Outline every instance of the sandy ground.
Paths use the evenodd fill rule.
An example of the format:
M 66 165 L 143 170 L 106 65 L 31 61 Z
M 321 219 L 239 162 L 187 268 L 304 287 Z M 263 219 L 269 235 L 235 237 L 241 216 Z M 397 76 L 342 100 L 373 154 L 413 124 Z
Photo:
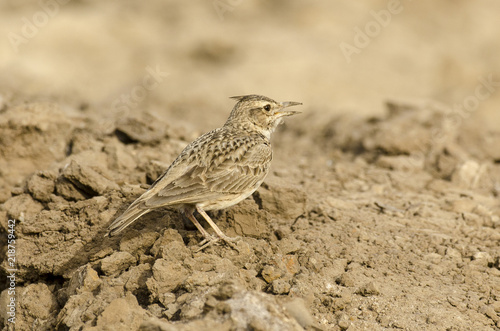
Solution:
M 0 278 L 0 325 L 3 330 L 165 330 L 500 330 L 500 74 L 499 3 L 495 1 L 319 1 L 309 4 L 297 1 L 197 1 L 186 3 L 167 1 L 43 1 L 3 1 L 0 8 L 0 84 Z M 108 225 L 167 168 L 184 146 L 202 133 L 221 125 L 234 105 L 229 96 L 253 93 L 304 103 L 301 116 L 290 118 L 273 136 L 274 157 L 271 174 L 253 196 L 234 207 L 210 214 L 226 234 L 241 237 L 236 249 L 220 244 L 195 252 L 202 236 L 174 210 L 165 209 L 150 213 L 117 237 L 102 238 Z M 15 298 L 15 324 L 9 322 L 9 304 Z M 16 241 L 8 247 L 9 233 Z

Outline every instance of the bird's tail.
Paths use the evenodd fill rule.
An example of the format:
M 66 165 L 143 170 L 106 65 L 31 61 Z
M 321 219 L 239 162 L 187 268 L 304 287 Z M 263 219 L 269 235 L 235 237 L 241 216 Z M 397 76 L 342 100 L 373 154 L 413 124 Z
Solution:
M 110 237 L 119 233 L 143 215 L 149 212 L 152 209 L 144 209 L 137 206 L 143 201 L 139 201 L 139 199 L 132 203 L 125 212 L 111 223 L 108 228 L 108 232 L 104 235 Z

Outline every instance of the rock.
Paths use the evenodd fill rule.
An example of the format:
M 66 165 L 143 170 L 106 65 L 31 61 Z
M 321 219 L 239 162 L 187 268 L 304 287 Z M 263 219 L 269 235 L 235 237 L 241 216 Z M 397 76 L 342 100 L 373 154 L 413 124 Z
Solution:
M 147 311 L 142 308 L 138 303 L 136 297 L 130 293 L 127 293 L 124 298 L 118 298 L 113 300 L 104 310 L 97 319 L 97 323 L 95 327 L 87 328 L 87 330 L 92 331 L 104 330 L 111 325 L 118 330 L 137 330 L 144 321 L 149 318 Z
M 85 222 L 84 224 L 92 226 L 94 225 L 98 225 L 102 226 L 109 223 L 114 218 L 119 205 L 122 203 L 120 198 L 115 196 L 110 198 L 111 197 L 98 196 L 88 199 L 84 201 L 80 201 L 73 204 L 73 206 L 78 212 L 78 221 Z
M 117 143 L 112 145 L 106 145 L 103 150 L 107 154 L 108 158 L 108 167 L 111 169 L 116 169 L 130 171 L 134 169 L 137 165 L 135 160 L 133 156 L 128 152 L 123 144 Z
M 71 137 L 70 147 L 68 153 L 68 154 L 73 155 L 77 155 L 87 151 L 90 151 L 95 153 L 99 153 L 104 149 L 105 145 L 101 140 L 99 136 L 94 132 L 81 128 L 77 128 L 73 133 Z
M 239 277 L 238 269 L 230 260 L 223 258 L 214 258 L 208 261 L 203 261 L 202 256 L 194 263 L 202 263 L 202 268 L 193 268 L 191 273 L 185 280 L 182 287 L 189 292 L 194 292 L 196 289 L 208 286 L 212 287 L 219 284 L 225 284 L 228 282 L 233 282 L 238 283 L 242 281 Z M 192 265 L 191 263 L 186 263 L 185 266 Z M 201 270 L 195 270 L 197 269 L 203 269 Z
M 159 318 L 162 317 L 162 312 L 164 309 L 160 304 L 154 303 L 155 304 L 151 304 L 147 307 L 147 311 L 155 317 Z
M 144 232 L 140 233 L 134 230 L 130 230 L 120 241 L 120 251 L 125 251 L 137 256 L 137 255 L 142 254 L 147 251 L 151 247 L 152 247 L 155 242 L 160 235 L 156 232 Z
M 165 309 L 166 308 L 163 312 L 163 315 L 169 319 L 169 320 L 173 318 L 173 316 L 179 312 L 180 310 L 180 308 L 178 304 L 174 303 L 167 303 L 169 304 L 164 304 Z M 163 304 L 164 301 L 160 298 L 160 302 Z
M 62 171 L 61 176 L 72 184 L 78 190 L 84 195 L 89 197 L 103 194 L 111 190 L 118 190 L 120 189 L 118 185 L 98 172 L 88 165 L 71 160 L 69 164 L 64 167 Z
M 301 188 L 288 185 L 282 182 L 275 182 L 271 181 L 263 184 L 261 189 L 259 189 L 258 194 L 260 198 L 263 209 L 274 215 L 278 215 L 283 218 L 290 219 L 295 219 L 304 214 L 306 210 L 306 205 L 307 197 L 305 193 Z
M 136 258 L 128 252 L 116 252 L 111 255 L 103 259 L 100 266 L 102 271 L 105 275 L 115 275 L 121 272 L 137 262 Z
M 292 233 L 292 229 L 288 226 L 285 226 L 281 225 L 280 227 L 279 225 L 275 231 L 275 234 L 279 241 L 285 238 L 291 233 Z
M 338 316 L 337 324 L 341 330 L 346 330 L 350 327 L 351 323 L 351 322 L 348 315 L 345 313 L 340 313 Z
M 25 287 L 20 287 L 16 289 L 18 302 L 17 301 L 16 324 L 16 329 L 27 330 L 31 329 L 33 325 L 37 325 L 41 329 L 50 329 L 54 326 L 55 320 L 54 310 L 56 310 L 58 306 L 56 298 L 47 285 L 43 283 L 37 283 L 35 284 L 31 284 Z
M 209 283 L 210 279 L 214 279 L 218 275 L 214 272 L 209 272 L 211 271 L 206 272 L 194 271 L 192 274 L 187 277 L 183 285 L 184 288 L 188 291 L 194 291 L 196 287 L 201 287 L 209 285 Z
M 192 253 L 185 245 L 182 237 L 177 230 L 171 229 L 166 229 L 160 237 L 156 240 L 151 249 L 150 252 L 154 257 L 162 257 L 167 260 L 171 259 L 173 260 L 182 261 L 186 259 L 187 257 L 191 257 Z
M 284 279 L 277 279 L 273 281 L 272 282 L 270 288 L 270 289 L 273 294 L 280 295 L 288 294 L 291 288 L 291 286 L 289 282 Z
M 345 272 L 338 278 L 337 283 L 343 286 L 348 287 L 354 287 L 356 283 L 356 281 L 354 275 L 350 272 Z
M 310 254 L 305 263 L 305 265 L 303 261 L 302 263 L 306 266 L 305 267 L 314 272 L 319 273 L 324 268 L 324 264 L 319 254 Z
M 55 180 L 57 176 L 55 173 L 48 171 L 38 171 L 28 179 L 27 184 L 27 189 L 34 199 L 43 202 L 49 202 L 51 199 L 51 195 L 55 189 Z
M 205 302 L 204 298 L 197 295 L 194 295 L 182 305 L 180 313 L 180 318 L 182 319 L 191 320 L 201 315 L 203 312 Z
M 236 235 L 247 237 L 260 238 L 269 234 L 270 230 L 269 222 L 265 211 L 259 210 L 258 205 L 253 201 L 249 199 L 243 201 L 226 213 L 232 216 L 234 223 L 230 229 L 234 229 Z
M 173 291 L 183 283 L 189 275 L 189 271 L 181 265 L 178 261 L 174 261 L 162 259 L 157 259 L 153 266 L 152 270 L 153 276 L 147 280 L 147 286 L 152 295 L 153 298 L 158 298 L 162 297 L 164 293 Z
M 357 292 L 363 296 L 367 296 L 378 295 L 380 294 L 380 290 L 379 285 L 375 282 L 372 281 L 362 286 Z
M 49 231 L 55 231 L 67 233 L 72 231 L 76 231 L 76 227 L 74 223 L 70 222 L 66 216 L 62 213 L 58 211 L 52 210 L 43 210 L 32 220 L 26 220 L 21 224 L 19 229 L 24 234 L 30 235 L 31 234 L 38 234 L 43 233 Z
M 331 308 L 333 311 L 337 311 L 344 310 L 351 304 L 353 300 L 352 295 L 350 291 L 340 291 L 336 293 L 336 296 L 340 295 L 340 297 L 334 297 L 331 303 Z
M 115 133 L 120 141 L 127 143 L 135 143 L 140 142 L 146 144 L 158 141 L 166 135 L 166 129 L 168 125 L 162 121 L 150 114 L 145 113 L 141 113 L 141 118 L 136 117 L 136 118 L 129 117 L 121 118 L 116 125 Z
M 105 247 L 97 252 L 91 256 L 90 257 L 90 261 L 96 261 L 105 258 L 105 257 L 110 255 L 114 252 L 112 248 L 108 246 L 109 247 Z
M 235 330 L 244 330 L 257 327 L 261 330 L 269 330 L 273 331 L 283 330 L 296 331 L 303 330 L 295 318 L 290 318 L 287 313 L 284 307 L 278 304 L 275 298 L 267 296 L 263 293 L 243 291 L 238 293 L 233 297 L 225 301 L 228 306 L 229 310 L 228 314 L 230 319 L 233 323 Z
M 283 271 L 273 266 L 269 265 L 268 265 L 264 267 L 261 273 L 262 276 L 264 280 L 268 283 L 270 283 L 277 279 L 278 279 L 283 275 Z
M 296 253 L 298 251 L 302 248 L 302 242 L 292 237 L 288 237 L 281 240 L 278 245 L 280 252 L 284 255 L 292 253 Z
M 2 176 L 8 185 L 14 185 L 36 170 L 44 169 L 52 164 L 65 158 L 70 136 L 76 123 L 69 119 L 64 111 L 54 104 L 21 102 L 18 106 L 9 108 L 0 115 L 0 130 L 1 134 L 0 149 L 0 165 Z
M 298 261 L 298 257 L 295 255 L 285 255 L 282 259 L 285 269 L 287 273 L 288 274 L 292 276 L 296 274 L 300 271 L 300 265 Z
M 0 208 L 4 209 L 7 213 L 7 218 L 19 221 L 30 220 L 34 220 L 37 214 L 43 209 L 43 205 L 36 201 L 28 194 L 20 194 L 22 195 L 15 196 L 7 200 Z
M 344 273 L 346 270 L 348 264 L 348 260 L 346 259 L 336 259 L 332 261 L 331 262 L 331 266 L 325 268 L 325 275 L 329 275 L 330 277 L 335 278 Z M 328 273 L 326 273 L 327 269 Z
M 68 262 L 72 261 L 77 255 L 82 253 L 83 245 L 81 241 L 64 241 L 65 234 L 55 231 L 47 231 L 45 235 L 25 236 L 16 240 L 16 257 L 17 269 L 16 276 L 20 282 L 26 279 L 35 279 L 41 274 L 50 274 L 61 275 L 65 272 L 71 273 L 73 265 L 69 265 Z M 5 267 L 7 259 L 5 259 L 2 267 Z M 18 230 L 23 230 L 20 224 Z
M 277 255 L 269 262 L 270 264 L 264 266 L 261 272 L 262 277 L 269 285 L 282 277 L 287 281 L 300 271 L 300 266 L 296 255 L 284 255 L 286 256 Z M 284 285 L 281 283 L 276 283 L 275 286 Z M 285 291 L 289 291 L 289 287 L 288 289 Z
M 97 273 L 89 264 L 76 269 L 72 276 L 67 287 L 65 289 L 66 296 L 69 297 L 73 295 L 82 293 L 87 292 L 92 292 L 100 286 L 102 282 Z
M 135 291 L 142 290 L 146 290 L 147 287 L 146 284 L 147 281 L 153 274 L 151 270 L 151 265 L 148 263 L 143 263 L 136 266 L 132 267 L 127 271 L 123 273 L 120 277 L 124 280 L 125 284 L 125 288 L 135 294 Z
M 81 191 L 75 186 L 66 178 L 60 176 L 56 179 L 55 184 L 55 190 L 58 195 L 65 199 L 69 201 L 79 201 L 84 200 L 90 197 L 90 196 Z
M 71 296 L 57 315 L 57 325 L 66 327 L 69 329 L 81 329 L 85 321 L 93 320 L 94 322 L 97 317 L 96 311 L 102 304 L 101 300 L 96 308 L 96 298 L 92 292 L 84 292 L 80 294 Z

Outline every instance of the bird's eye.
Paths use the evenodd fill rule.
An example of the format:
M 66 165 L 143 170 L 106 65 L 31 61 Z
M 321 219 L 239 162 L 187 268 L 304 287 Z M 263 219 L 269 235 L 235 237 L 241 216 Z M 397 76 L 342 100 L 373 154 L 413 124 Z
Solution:
M 270 111 L 271 109 L 271 108 L 270 104 L 266 104 L 263 108 L 265 109 L 263 110 Z

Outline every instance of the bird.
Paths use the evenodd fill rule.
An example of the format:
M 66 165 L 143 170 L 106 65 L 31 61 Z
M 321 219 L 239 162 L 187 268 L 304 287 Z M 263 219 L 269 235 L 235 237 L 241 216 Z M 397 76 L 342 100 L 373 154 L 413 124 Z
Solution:
M 228 118 L 223 126 L 204 134 L 189 144 L 184 149 L 163 174 L 156 179 L 146 192 L 139 197 L 117 218 L 109 226 L 105 236 L 115 236 L 145 214 L 155 209 L 168 206 L 175 207 L 191 221 L 205 238 L 199 244 L 201 250 L 221 240 L 231 245 L 240 238 L 232 238 L 225 235 L 208 215 L 207 211 L 225 209 L 242 201 L 254 193 L 263 182 L 269 172 L 272 158 L 271 135 L 285 117 L 301 113 L 287 108 L 303 104 L 299 102 L 278 102 L 265 96 L 252 94 L 230 97 L 237 101 Z M 214 237 L 203 228 L 194 215 L 195 210 L 204 218 L 215 233 Z

